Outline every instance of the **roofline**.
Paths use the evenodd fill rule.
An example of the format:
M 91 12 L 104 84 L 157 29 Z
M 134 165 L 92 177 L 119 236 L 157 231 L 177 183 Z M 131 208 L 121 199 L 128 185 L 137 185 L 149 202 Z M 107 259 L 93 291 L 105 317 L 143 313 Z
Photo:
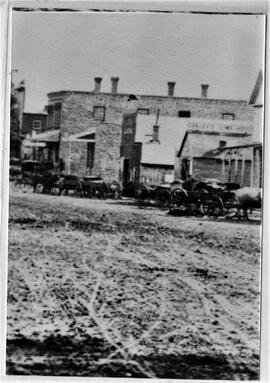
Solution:
M 23 116 L 24 114 L 37 115 L 47 116 L 47 114 L 45 113 L 31 112 L 23 112 Z
M 248 105 L 248 101 L 239 99 L 240 100 L 230 99 L 206 98 L 196 97 L 181 97 L 162 95 L 144 95 L 136 94 L 137 97 L 147 98 L 149 97 L 154 98 L 173 99 L 194 100 L 211 101 L 209 102 L 218 101 L 228 102 L 243 103 L 247 105 Z M 101 92 L 97 93 L 94 91 L 89 91 L 67 90 L 61 90 L 59 91 L 51 92 L 47 93 L 47 97 L 55 96 L 60 95 L 76 93 L 80 94 L 97 95 L 102 95 L 115 97 L 116 96 L 120 96 L 129 97 L 131 93 L 119 93 L 113 94 L 109 92 Z
M 164 164 L 158 163 L 142 162 L 139 164 L 144 165 L 151 167 L 155 167 L 157 166 L 170 168 L 174 168 L 174 165 L 173 164 L 169 164 L 165 163 L 167 164 L 162 163 Z
M 213 160 L 211 159 L 218 160 L 222 161 L 222 158 L 220 157 L 218 157 L 218 155 L 210 157 L 211 156 L 207 156 L 201 155 L 203 156 L 192 156 L 193 159 L 208 159 Z M 181 158 L 189 158 L 189 156 L 184 156 Z M 245 161 L 251 161 L 251 159 L 245 159 Z
M 206 134 L 204 135 L 224 136 L 241 137 L 253 136 L 252 135 L 251 133 L 229 132 L 215 131 L 209 131 L 191 130 L 187 130 L 187 133 L 190 134 L 196 135 L 197 134 L 202 135 Z
M 229 149 L 241 148 L 252 147 L 262 147 L 262 143 L 257 142 L 253 142 L 255 143 L 245 144 L 232 146 L 228 146 L 223 148 L 224 150 Z
M 186 141 L 188 133 L 190 132 L 188 130 L 186 131 L 184 136 L 179 150 L 177 154 L 177 157 L 180 157 L 180 152 L 181 154 L 184 145 Z
M 181 154 L 184 145 L 186 141 L 188 134 L 200 134 L 220 136 L 235 137 L 247 137 L 252 136 L 252 134 L 244 133 L 240 133 L 234 132 L 236 133 L 226 132 L 222 133 L 224 132 L 209 131 L 191 130 L 187 130 L 182 141 L 179 151 L 177 153 L 177 157 L 180 157 L 180 152 Z
M 249 99 L 248 103 L 249 105 L 253 105 L 256 101 L 262 86 L 263 82 L 263 76 L 261 68 L 257 76 L 256 82 L 252 91 L 252 93 Z

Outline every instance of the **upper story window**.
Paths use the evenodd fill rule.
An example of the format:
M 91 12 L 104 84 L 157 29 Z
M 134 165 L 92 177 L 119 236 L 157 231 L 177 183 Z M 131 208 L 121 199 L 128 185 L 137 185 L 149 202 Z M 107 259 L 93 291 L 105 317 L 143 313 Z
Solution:
M 222 148 L 226 147 L 226 143 L 228 143 L 224 140 L 220 140 L 219 143 L 219 147 Z
M 61 110 L 61 103 L 54 103 L 56 104 L 49 105 L 48 104 L 46 108 L 47 110 L 47 128 L 50 129 L 58 129 L 60 128 Z
M 93 118 L 100 121 L 105 121 L 105 106 L 94 106 L 93 111 Z
M 46 107 L 48 115 L 47 116 L 47 128 L 49 128 L 49 129 L 53 127 L 53 112 L 54 108 L 53 105 L 49 105 Z
M 61 109 L 61 103 L 56 103 L 54 106 L 54 116 L 53 127 L 55 128 L 59 128 L 60 126 Z
M 147 108 L 138 108 L 137 111 L 138 115 L 139 114 L 149 115 L 149 109 Z
M 41 120 L 33 120 L 32 127 L 32 129 L 36 131 L 40 131 L 41 129 Z
M 178 117 L 183 118 L 189 118 L 191 117 L 191 113 L 190 111 L 182 110 L 183 111 L 178 111 Z
M 225 120 L 233 120 L 235 119 L 235 115 L 232 113 L 222 113 L 222 119 Z

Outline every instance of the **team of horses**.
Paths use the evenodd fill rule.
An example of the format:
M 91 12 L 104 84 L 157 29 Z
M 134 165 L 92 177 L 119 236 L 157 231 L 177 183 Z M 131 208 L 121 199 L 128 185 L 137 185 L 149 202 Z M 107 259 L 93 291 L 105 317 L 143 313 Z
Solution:
M 260 188 L 246 187 L 242 187 L 237 183 L 222 183 L 217 180 L 211 179 L 204 181 L 191 178 L 185 181 L 178 180 L 166 185 L 152 186 L 141 184 L 137 185 L 134 191 L 137 202 L 139 206 L 144 206 L 153 202 L 161 208 L 169 209 L 169 213 L 188 213 L 198 215 L 205 215 L 218 216 L 222 215 L 231 217 L 235 216 L 239 218 L 249 219 L 248 215 L 248 211 L 261 208 L 262 198 L 262 192 Z
M 63 194 L 68 195 L 70 190 L 83 197 L 88 198 L 110 198 L 117 199 L 121 197 L 121 186 L 117 181 L 107 182 L 98 177 L 87 177 L 81 178 L 75 175 L 63 175 L 50 172 L 48 172 L 41 174 L 23 174 L 14 181 L 15 188 L 17 187 L 24 186 L 32 188 L 34 192 L 39 192 L 47 194 L 56 194 L 61 195 Z
M 49 171 L 41 174 L 37 173 L 31 174 L 24 173 L 14 181 L 16 186 L 22 185 L 33 188 L 33 192 L 38 192 L 50 194 L 68 194 L 70 190 L 85 198 L 109 198 L 118 199 L 122 196 L 134 198 L 140 207 L 153 203 L 161 209 L 166 209 L 172 214 L 179 210 L 197 215 L 220 215 L 235 212 L 235 216 L 248 219 L 248 211 L 261 208 L 262 198 L 262 192 L 260 188 L 242 187 L 237 183 L 222 183 L 217 180 L 212 179 L 206 180 L 197 180 L 192 177 L 185 181 L 179 180 L 175 180 L 174 182 L 160 185 L 151 185 L 144 183 L 137 183 L 129 182 L 123 189 L 118 181 L 106 182 L 98 177 L 94 177 L 86 176 L 82 178 L 75 175 L 69 175 L 57 174 Z

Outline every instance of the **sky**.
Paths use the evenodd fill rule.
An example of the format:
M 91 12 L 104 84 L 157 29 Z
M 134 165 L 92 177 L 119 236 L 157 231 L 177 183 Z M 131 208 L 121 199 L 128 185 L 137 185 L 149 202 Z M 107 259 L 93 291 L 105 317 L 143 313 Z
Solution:
M 254 86 L 259 70 L 264 66 L 264 16 L 246 15 L 216 15 L 176 14 L 89 12 L 78 13 L 50 12 L 21 12 L 13 11 L 12 26 L 11 68 L 19 71 L 13 74 L 13 80 L 16 84 L 25 79 L 26 93 L 25 112 L 42 112 L 47 102 L 47 93 L 62 90 L 71 90 L 92 91 L 94 87 L 94 77 L 102 77 L 102 91 L 111 92 L 111 77 L 116 76 L 120 78 L 118 85 L 118 93 L 161 95 L 167 95 L 167 81 L 175 81 L 175 96 L 184 97 L 201 97 L 200 84 L 209 83 L 208 98 L 248 100 Z

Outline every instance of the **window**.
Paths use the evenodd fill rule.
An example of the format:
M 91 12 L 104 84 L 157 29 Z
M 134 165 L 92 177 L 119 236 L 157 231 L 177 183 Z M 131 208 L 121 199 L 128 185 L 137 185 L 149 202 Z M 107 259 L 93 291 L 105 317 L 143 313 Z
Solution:
M 93 118 L 100 121 L 105 121 L 105 107 L 103 106 L 94 106 L 93 113 Z
M 40 131 L 41 129 L 41 120 L 33 120 L 33 124 L 32 126 L 33 130 Z
M 48 105 L 47 108 L 48 115 L 47 116 L 47 126 L 49 129 L 53 127 L 53 113 L 54 109 L 53 105 Z
M 145 108 L 138 108 L 137 111 L 138 115 L 139 114 L 149 115 L 149 109 Z
M 219 142 L 219 147 L 222 148 L 226 147 L 226 142 L 227 141 L 221 140 Z
M 178 117 L 183 118 L 190 118 L 191 116 L 191 112 L 189 111 L 179 111 L 178 113 Z
M 87 166 L 90 170 L 91 171 L 93 169 L 94 165 L 95 149 L 95 143 L 93 142 L 88 142 L 87 147 Z
M 60 127 L 60 123 L 61 107 L 61 103 L 56 103 L 54 107 L 54 125 L 53 123 L 54 128 L 58 128 Z
M 222 113 L 222 119 L 225 120 L 233 120 L 235 119 L 235 115 L 232 113 Z

